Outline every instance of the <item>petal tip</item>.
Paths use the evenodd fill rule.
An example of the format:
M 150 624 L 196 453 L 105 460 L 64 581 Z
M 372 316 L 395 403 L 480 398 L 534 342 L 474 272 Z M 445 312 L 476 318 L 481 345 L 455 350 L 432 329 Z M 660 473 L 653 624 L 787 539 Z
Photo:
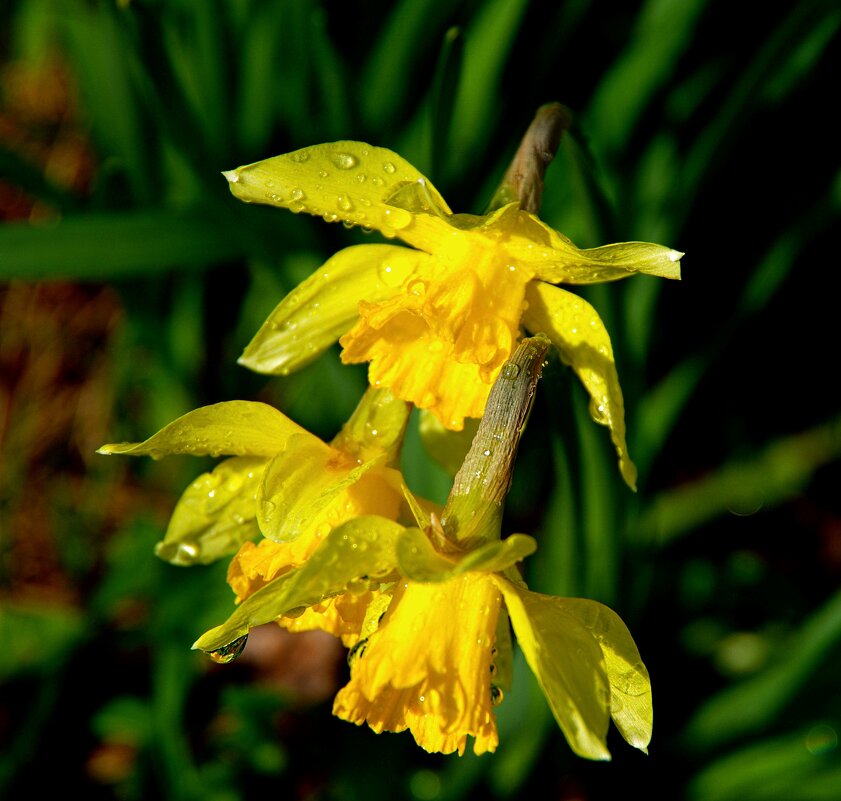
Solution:
M 235 170 L 222 171 L 222 174 L 230 184 L 239 182 L 239 174 L 238 170 L 234 169 Z

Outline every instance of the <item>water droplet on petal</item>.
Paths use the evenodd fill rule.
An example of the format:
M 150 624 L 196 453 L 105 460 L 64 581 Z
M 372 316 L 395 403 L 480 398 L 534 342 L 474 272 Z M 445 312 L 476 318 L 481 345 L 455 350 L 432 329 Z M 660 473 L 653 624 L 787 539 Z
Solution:
M 383 216 L 384 225 L 394 230 L 402 230 L 411 224 L 413 220 L 413 215 L 407 210 L 394 207 L 385 209 Z
M 491 702 L 493 706 L 497 706 L 502 703 L 504 696 L 503 691 L 498 687 L 492 684 L 490 690 L 491 698 Z
M 352 202 L 347 195 L 339 195 L 337 198 L 337 204 L 339 208 L 343 211 L 347 212 L 352 211 L 354 207 Z
M 306 199 L 305 192 L 299 188 L 295 188 L 290 192 L 290 196 L 293 201 L 302 201 Z
M 213 651 L 206 652 L 215 663 L 222 664 L 228 664 L 240 656 L 244 649 L 248 638 L 247 634 Z
M 331 159 L 336 166 L 344 170 L 351 169 L 358 164 L 358 159 L 352 154 L 345 152 L 340 152 L 333 155 Z
M 294 152 L 291 156 L 292 161 L 299 163 L 303 163 L 309 159 L 309 152 L 305 150 Z
M 390 162 L 384 162 L 383 167 L 384 171 L 389 174 L 394 174 L 396 169 L 395 165 Z

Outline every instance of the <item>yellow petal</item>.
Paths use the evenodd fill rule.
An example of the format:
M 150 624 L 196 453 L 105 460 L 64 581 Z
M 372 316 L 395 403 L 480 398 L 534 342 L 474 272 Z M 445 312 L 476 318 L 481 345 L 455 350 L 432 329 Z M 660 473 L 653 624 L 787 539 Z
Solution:
M 395 397 L 389 389 L 369 387 L 364 394 L 351 417 L 331 443 L 331 447 L 355 457 L 356 461 L 365 462 L 382 456 L 389 465 L 398 459 L 411 409 L 408 403 Z
M 446 209 L 446 204 L 434 187 L 409 163 L 392 151 L 355 141 L 340 141 L 310 147 L 245 166 L 224 173 L 233 194 L 241 200 L 272 205 L 320 216 L 328 222 L 342 221 L 378 229 L 388 236 L 394 236 L 411 223 L 412 217 L 408 211 L 387 205 L 385 200 L 403 184 L 423 181 L 439 206 Z
M 588 629 L 565 609 L 562 599 L 520 589 L 501 577 L 493 577 L 503 594 L 517 640 L 549 703 L 555 718 L 574 752 L 583 757 L 602 760 L 611 759 L 605 741 L 609 723 L 610 693 L 604 658 L 599 644 Z
M 595 422 L 608 426 L 618 457 L 621 474 L 630 488 L 635 489 L 636 469 L 629 456 L 625 436 L 624 403 L 609 336 L 604 325 L 595 309 L 581 298 L 564 290 L 535 280 L 526 289 L 527 308 L 523 315 L 523 324 L 532 332 L 546 334 L 559 351 L 562 359 L 573 368 L 591 396 L 590 411 Z
M 537 218 L 524 212 L 519 212 L 517 231 L 505 246 L 513 257 L 530 265 L 539 279 L 552 283 L 588 284 L 614 281 L 639 273 L 680 280 L 680 263 L 683 253 L 654 243 L 638 242 L 616 243 L 590 249 L 579 249 L 566 237 L 548 226 Z
M 265 537 L 280 542 L 291 541 L 309 532 L 320 532 L 319 536 L 350 517 L 361 514 L 380 514 L 385 517 L 395 518 L 402 502 L 401 480 L 397 471 L 382 467 L 382 458 L 358 464 L 356 459 L 329 447 L 310 434 L 290 440 L 288 448 L 269 463 L 264 473 L 257 499 L 259 525 Z
M 334 705 L 334 714 L 359 725 L 366 721 L 375 732 L 411 730 L 419 745 L 431 752 L 464 752 L 468 736 L 475 737 L 474 752 L 478 754 L 495 750 L 498 741 L 491 697 L 491 661 L 501 597 L 492 581 L 481 575 L 465 575 L 444 583 L 427 585 L 417 584 L 398 585 L 388 610 L 379 627 L 369 638 L 361 655 L 355 660 L 349 684 L 338 693 Z
M 383 300 L 394 294 L 411 275 L 429 259 L 429 255 L 403 247 L 382 244 L 353 246 L 340 251 L 281 301 L 258 331 L 239 359 L 239 363 L 257 372 L 285 375 L 309 363 L 352 327 L 358 316 L 357 306 L 360 300 L 374 301 Z
M 246 598 L 224 624 L 207 631 L 192 647 L 209 653 L 222 648 L 247 634 L 252 627 L 272 621 L 295 610 L 316 605 L 333 596 L 343 593 L 351 583 L 370 580 L 375 581 L 390 574 L 395 565 L 394 543 L 403 526 L 385 518 L 369 516 L 355 518 L 330 532 L 314 553 L 300 567 L 282 574 Z
M 157 458 L 172 454 L 211 455 L 271 456 L 283 449 L 291 435 L 308 433 L 276 409 L 263 403 L 243 401 L 229 401 L 199 408 L 180 417 L 143 442 L 104 445 L 98 452 L 103 454 L 146 455 Z
M 212 472 L 203 474 L 190 485 L 181 496 L 170 520 L 165 537 L 155 548 L 156 556 L 177 565 L 207 564 L 236 551 L 243 542 L 259 535 L 256 518 L 256 494 L 266 463 L 265 457 L 233 457 L 220 463 Z
M 531 271 L 512 263 L 493 235 L 454 228 L 432 258 L 393 297 L 378 303 L 359 303 L 359 322 L 339 340 L 343 347 L 342 360 L 346 363 L 369 361 L 369 381 L 376 386 L 390 387 L 395 394 L 434 414 L 448 430 L 461 430 L 465 417 L 481 417 L 490 388 L 505 360 L 509 358 L 517 342 L 526 286 L 531 278 Z
M 360 637 L 367 637 L 376 627 L 377 622 L 388 606 L 391 595 L 390 591 L 369 588 L 369 582 L 361 581 L 348 592 L 323 600 L 309 607 L 294 609 L 294 614 L 282 615 L 276 619 L 277 624 L 292 632 L 320 630 L 341 638 L 346 647 L 354 645 Z M 275 579 L 303 565 L 320 545 L 320 539 L 303 537 L 291 543 L 279 543 L 264 539 L 258 543 L 244 542 L 228 568 L 228 582 L 240 603 Z M 380 610 L 373 619 L 373 606 L 379 606 Z
M 646 753 L 651 737 L 653 716 L 651 689 L 649 675 L 630 632 L 622 620 L 614 611 L 603 605 L 587 599 L 562 599 L 564 609 L 579 620 L 599 643 L 603 652 L 611 694 L 611 715 L 617 727 L 627 742 Z

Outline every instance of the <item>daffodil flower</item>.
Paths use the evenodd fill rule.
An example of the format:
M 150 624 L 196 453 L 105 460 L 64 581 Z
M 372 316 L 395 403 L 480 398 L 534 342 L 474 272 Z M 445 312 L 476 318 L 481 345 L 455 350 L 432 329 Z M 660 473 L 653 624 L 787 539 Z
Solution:
M 512 202 L 484 216 L 453 214 L 437 190 L 420 172 L 394 152 L 359 142 L 343 141 L 310 147 L 226 172 L 232 193 L 243 201 L 273 205 L 379 231 L 389 238 L 400 237 L 410 248 L 380 243 L 348 247 L 332 257 L 277 306 L 240 358 L 240 363 L 261 373 L 286 374 L 314 358 L 338 339 L 344 363 L 368 362 L 370 384 L 391 389 L 395 395 L 435 415 L 446 428 L 460 431 L 466 418 L 481 417 L 492 384 L 519 341 L 522 330 L 546 333 L 590 393 L 592 417 L 609 427 L 624 479 L 633 488 L 636 472 L 626 450 L 623 401 L 609 336 L 595 308 L 576 295 L 554 285 L 612 281 L 638 273 L 679 279 L 681 253 L 655 244 L 632 242 L 580 250 L 570 240 Z
M 251 541 L 261 533 L 279 547 L 271 567 L 274 575 L 304 562 L 333 527 L 359 514 L 375 514 L 395 519 L 402 503 L 402 476 L 392 467 L 401 446 L 410 407 L 387 390 L 369 389 L 342 430 L 329 446 L 271 406 L 259 402 L 231 401 L 200 408 L 179 418 L 142 443 L 107 444 L 98 450 L 101 454 L 146 455 L 156 458 L 172 454 L 230 456 L 211 472 L 203 474 L 188 487 L 175 507 L 165 537 L 155 550 L 160 557 L 179 565 L 212 562 L 237 550 L 244 543 L 259 552 Z
M 509 685 L 512 656 L 509 622 L 560 726 L 575 753 L 591 759 L 610 759 L 605 740 L 611 717 L 627 742 L 645 751 L 652 731 L 650 680 L 631 636 L 617 614 L 592 600 L 556 598 L 527 590 L 514 566 L 537 548 L 533 538 L 521 534 L 499 539 L 502 505 L 509 486 L 514 456 L 548 342 L 543 338 L 522 343 L 494 386 L 487 409 L 440 519 L 428 511 L 405 489 L 417 526 L 408 528 L 380 516 L 358 516 L 332 530 L 304 564 L 273 579 L 247 597 L 226 622 L 203 635 L 193 646 L 211 653 L 235 653 L 252 627 L 316 607 L 327 599 L 375 591 L 351 653 L 351 679 L 334 701 L 334 714 L 348 721 L 368 724 L 375 732 L 410 730 L 418 743 L 428 751 L 463 753 L 471 736 L 475 754 L 495 750 L 498 740 L 493 708 Z

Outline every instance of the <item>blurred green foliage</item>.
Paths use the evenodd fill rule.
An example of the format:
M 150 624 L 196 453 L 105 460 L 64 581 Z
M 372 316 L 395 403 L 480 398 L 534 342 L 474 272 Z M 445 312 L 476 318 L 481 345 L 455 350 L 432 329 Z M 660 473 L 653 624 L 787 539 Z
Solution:
M 841 652 L 841 514 L 837 502 L 841 437 L 831 344 L 837 337 L 832 229 L 841 209 L 840 130 L 830 111 L 838 89 L 840 8 L 830 0 L 767 4 L 748 13 L 721 0 L 644 0 L 610 7 L 585 0 L 548 4 L 515 0 L 361 0 L 357 3 L 305 0 L 21 0 L 0 5 L 0 201 L 7 220 L 0 227 L 3 472 L 0 481 L 0 641 L 0 790 L 9 797 L 60 787 L 92 797 L 240 800 L 264 791 L 304 799 L 446 799 L 527 797 L 548 785 L 555 798 L 609 798 L 631 786 L 657 787 L 663 797 L 714 800 L 841 798 L 839 688 L 834 665 Z M 197 634 L 225 617 L 232 601 L 220 566 L 180 571 L 151 555 L 178 492 L 206 466 L 184 460 L 130 465 L 91 456 L 101 442 L 143 438 L 196 405 L 239 397 L 266 399 L 321 436 L 333 436 L 365 387 L 364 371 L 339 365 L 335 352 L 289 378 L 267 380 L 236 367 L 235 358 L 276 302 L 336 249 L 364 238 L 363 233 L 233 201 L 219 171 L 307 145 L 346 137 L 395 149 L 429 175 L 456 210 L 482 212 L 537 106 L 553 99 L 567 104 L 577 119 L 548 175 L 541 217 L 582 246 L 637 238 L 686 250 L 682 285 L 640 278 L 585 290 L 611 330 L 625 396 L 631 454 L 640 469 L 639 495 L 630 495 L 618 477 L 606 432 L 593 426 L 578 384 L 557 361 L 547 367 L 519 458 L 505 529 L 538 532 L 542 544 L 527 576 L 534 590 L 605 600 L 627 620 L 653 676 L 655 736 L 648 759 L 615 743 L 613 764 L 589 764 L 571 757 L 523 663 L 499 713 L 502 746 L 494 757 L 441 758 L 420 752 L 406 735 L 378 736 L 332 720 L 326 700 L 303 702 L 255 667 L 214 668 L 188 648 Z M 49 311 L 70 341 L 80 309 L 106 285 L 113 312 L 94 348 L 74 356 L 59 332 L 51 339 L 18 300 L 72 284 L 89 300 Z M 71 108 L 58 123 L 27 115 L 18 77 L 58 63 Z M 414 432 L 403 453 L 409 484 L 431 497 L 446 497 L 447 476 L 429 463 Z M 76 185 L 47 168 L 71 130 L 90 155 L 89 177 Z M 73 384 L 77 408 L 99 410 L 55 435 L 48 397 Z M 74 362 L 50 384 L 43 360 L 59 351 Z M 335 661 L 316 668 L 335 684 Z

